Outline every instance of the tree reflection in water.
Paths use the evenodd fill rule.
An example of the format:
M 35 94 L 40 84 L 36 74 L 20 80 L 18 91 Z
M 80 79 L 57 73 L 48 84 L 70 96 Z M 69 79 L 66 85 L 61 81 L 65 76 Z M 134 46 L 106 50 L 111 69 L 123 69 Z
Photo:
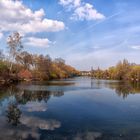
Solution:
M 91 79 L 91 88 L 96 89 L 94 88 L 99 89 L 100 89 L 104 87 L 108 87 L 107 88 L 115 90 L 116 94 L 119 96 L 123 97 L 123 99 L 128 98 L 126 97 L 130 94 L 139 94 L 140 92 L 140 84 L 139 82 L 135 82 L 131 83 L 132 82 L 128 82 L 124 81 L 126 82 L 121 81 L 109 80 L 97 80 Z
M 26 104 L 26 103 L 31 101 L 35 101 L 39 102 L 44 101 L 47 103 L 47 102 L 53 94 L 53 96 L 55 96 L 60 97 L 58 96 L 63 96 L 64 94 L 64 92 L 62 91 L 30 91 L 24 90 L 19 93 L 15 95 L 16 100 L 18 104 Z
M 47 106 L 47 102 L 53 94 L 53 96 L 55 96 L 59 97 L 64 95 L 64 92 L 62 91 L 33 91 L 21 90 L 17 92 L 13 92 L 12 91 L 12 95 L 10 91 L 10 95 L 14 96 L 15 100 L 11 103 L 9 103 L 9 104 L 6 111 L 6 116 L 8 123 L 13 124 L 11 125 L 18 126 L 16 125 L 20 124 L 20 120 L 22 112 L 21 110 L 25 108 L 24 107 L 30 107 L 30 110 L 26 109 L 28 110 L 25 110 L 30 112 L 33 111 L 43 111 L 43 108 L 41 107 L 46 106 L 45 107 Z M 33 107 L 32 107 L 35 103 L 35 105 L 36 110 L 35 108 L 34 110 Z M 39 107 L 36 106 L 39 105 Z M 13 91 L 13 89 L 11 90 Z M 17 89 L 15 90 L 17 91 Z M 43 101 L 45 102 L 42 102 Z M 27 106 L 26 105 L 27 103 Z M 41 105 L 42 103 L 42 106 Z M 45 110 L 46 112 L 46 109 Z
M 45 114 L 46 110 L 42 107 L 47 107 L 47 103 L 51 96 L 57 96 L 57 97 L 65 95 L 63 91 L 31 91 L 18 89 L 10 88 L 11 89 L 12 89 L 9 93 L 9 88 L 7 93 L 8 97 L 9 103 L 7 107 L 5 116 L 3 119 L 4 120 L 3 122 L 1 117 L 0 120 L 2 121 L 1 124 L 0 129 L 6 129 L 7 132 L 2 135 L 1 133 L 0 135 L 0 139 L 3 138 L 1 139 L 20 140 L 39 140 L 41 135 L 39 131 L 40 130 L 52 131 L 60 127 L 61 127 L 61 122 L 51 118 L 47 119 L 48 118 L 44 119 L 45 118 L 35 116 L 31 113 L 30 115 L 27 113 L 32 112 L 44 111 Z M 1 98 L 3 98 L 2 95 Z M 6 116 L 6 120 L 5 118 Z
M 111 89 L 115 89 L 115 91 L 119 97 L 120 96 L 124 98 L 123 99 L 127 98 L 128 95 L 133 94 L 139 94 L 140 92 L 140 83 L 133 83 L 123 82 L 119 82 L 116 86 L 112 87 L 114 86 L 110 86 Z
M 96 131 L 94 133 L 94 128 L 86 131 L 88 122 L 83 128 L 83 132 L 80 127 L 80 130 L 75 131 L 77 129 L 76 122 L 74 128 L 68 128 L 67 128 L 67 124 L 70 127 L 69 122 L 65 122 L 67 115 L 64 115 L 65 107 L 59 114 L 58 116 L 52 113 L 58 111 L 60 106 L 55 105 L 52 111 L 51 104 L 48 105 L 48 100 L 53 96 L 58 97 L 64 95 L 64 92 L 57 88 L 49 88 L 56 91 L 50 91 L 46 87 L 42 90 L 43 89 L 35 89 L 32 87 L 29 89 L 22 89 L 12 87 L 8 89 L 6 94 L 1 93 L 0 97 L 5 113 L 5 104 L 12 101 L 12 103 L 8 105 L 6 113 L 6 119 L 5 118 L 4 114 L 0 120 L 1 121 L 0 126 L 1 131 L 0 135 L 0 139 L 13 140 L 17 139 L 18 140 L 22 139 L 23 140 L 29 140 L 34 139 L 38 140 L 43 139 L 55 139 L 60 140 L 58 139 L 77 140 L 83 140 L 81 139 L 87 140 L 100 139 L 104 134 L 103 132 L 98 130 L 95 128 Z M 83 87 L 82 83 L 79 87 L 78 83 L 76 88 L 67 88 L 67 90 L 80 90 L 87 89 L 87 90 L 91 89 L 90 92 L 94 93 L 98 90 L 100 92 L 104 91 L 106 87 L 112 91 L 110 93 L 114 94 L 115 93 L 121 97 L 126 98 L 129 94 L 140 93 L 140 85 L 137 83 L 125 83 L 117 81 L 110 81 L 102 80 L 98 81 L 96 80 L 91 82 L 92 89 L 90 87 L 90 81 L 88 81 Z M 81 120 L 78 118 L 75 122 L 78 120 L 78 127 L 79 129 L 79 124 L 84 125 L 83 122 L 88 120 Z M 71 107 L 70 113 L 75 113 L 75 108 L 69 104 L 65 104 Z M 88 99 L 89 104 L 84 104 L 92 108 L 91 103 Z M 80 101 L 77 104 L 75 103 L 76 109 L 78 109 Z M 86 114 L 86 112 L 82 112 L 87 110 L 82 110 L 80 106 L 80 112 Z M 93 109 L 96 109 L 95 103 L 92 101 L 93 105 Z M 80 97 L 81 99 L 81 95 L 76 95 L 76 97 Z M 97 111 L 97 115 L 100 115 L 100 112 Z M 70 99 L 62 98 L 66 101 Z M 93 119 L 93 114 L 89 114 Z M 89 110 L 87 114 L 93 111 Z M 64 117 L 64 123 L 61 119 Z M 64 133 L 67 129 L 69 132 Z M 63 123 L 63 127 L 59 129 Z M 94 97 L 96 95 L 90 95 Z M 9 124 L 5 120 L 7 119 Z M 7 131 L 4 134 L 3 131 Z M 60 88 L 65 91 L 62 87 Z M 61 103 L 63 108 L 64 105 Z M 61 112 L 62 114 L 62 118 L 61 117 Z M 107 97 L 109 96 L 111 95 L 107 95 Z M 49 114 L 51 110 L 51 114 Z M 89 119 L 91 119 L 90 117 L 89 115 Z M 74 131 L 70 131 L 73 129 Z M 124 114 L 119 113 L 122 115 Z M 116 98 L 116 96 L 113 97 Z M 98 102 L 98 97 L 97 100 Z M 105 102 L 106 104 L 106 99 Z M 101 108 L 102 110 L 102 105 Z M 111 112 L 112 114 L 112 109 Z M 67 116 L 70 117 L 72 116 Z M 111 127 L 112 130 L 112 126 Z
M 11 105 L 10 103 L 6 112 L 8 113 L 6 114 L 8 121 L 7 119 L 8 123 L 12 123 L 10 124 L 17 126 L 20 122 L 21 112 L 19 108 L 18 109 L 17 105 L 12 103 Z

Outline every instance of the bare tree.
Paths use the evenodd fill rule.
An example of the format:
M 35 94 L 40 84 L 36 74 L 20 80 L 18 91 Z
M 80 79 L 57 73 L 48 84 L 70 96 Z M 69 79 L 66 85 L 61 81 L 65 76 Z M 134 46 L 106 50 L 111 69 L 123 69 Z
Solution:
M 30 66 L 33 65 L 32 55 L 25 51 L 22 52 L 18 55 L 16 57 L 16 61 L 23 65 L 25 69 L 30 69 Z
M 8 37 L 7 41 L 9 52 L 9 56 L 11 64 L 10 65 L 10 72 L 11 72 L 13 64 L 13 63 L 15 60 L 15 59 L 19 52 L 21 52 L 21 51 L 23 48 L 21 41 L 22 37 L 21 36 L 18 32 L 14 32 L 13 34 Z

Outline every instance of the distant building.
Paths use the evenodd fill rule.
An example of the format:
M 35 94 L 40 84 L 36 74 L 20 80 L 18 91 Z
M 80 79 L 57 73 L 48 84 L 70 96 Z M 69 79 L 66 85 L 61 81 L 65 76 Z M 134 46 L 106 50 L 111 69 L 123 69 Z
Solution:
M 91 76 L 91 71 L 81 71 L 80 74 L 81 72 L 81 76 Z

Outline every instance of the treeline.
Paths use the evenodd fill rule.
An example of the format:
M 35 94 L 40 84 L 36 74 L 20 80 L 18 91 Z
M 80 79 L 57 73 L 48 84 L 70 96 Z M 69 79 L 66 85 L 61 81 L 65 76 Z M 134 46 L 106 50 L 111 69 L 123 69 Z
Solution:
M 0 79 L 1 83 L 17 81 L 22 80 L 48 80 L 55 79 L 66 78 L 74 76 L 78 74 L 79 72 L 74 68 L 64 63 L 66 61 L 61 58 L 57 58 L 53 60 L 49 55 L 43 56 L 45 55 L 32 54 L 26 51 L 24 51 L 24 48 L 21 41 L 22 38 L 21 35 L 17 32 L 9 36 L 7 40 L 8 52 L 8 56 L 5 56 L 0 50 Z
M 140 65 L 133 63 L 129 63 L 128 60 L 124 59 L 123 61 L 117 62 L 119 63 L 115 66 L 107 68 L 109 69 L 103 70 L 102 71 L 99 67 L 97 70 L 92 70 L 91 74 L 92 76 L 93 77 L 97 79 L 107 79 L 118 80 L 131 81 L 140 82 Z

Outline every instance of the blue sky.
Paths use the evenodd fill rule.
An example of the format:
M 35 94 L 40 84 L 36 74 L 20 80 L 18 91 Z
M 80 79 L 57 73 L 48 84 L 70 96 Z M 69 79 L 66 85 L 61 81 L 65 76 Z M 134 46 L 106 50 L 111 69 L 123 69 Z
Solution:
M 23 36 L 23 42 L 25 49 L 32 53 L 44 54 L 48 54 L 53 58 L 57 57 L 61 57 L 65 59 L 67 63 L 81 70 L 89 70 L 92 65 L 94 69 L 98 67 L 105 68 L 114 65 L 120 60 L 126 58 L 131 62 L 140 63 L 139 55 L 140 51 L 140 7 L 139 9 L 140 1 L 138 0 L 24 0 L 20 1 L 4 0 L 0 0 L 0 48 L 6 52 L 6 37 L 14 31 L 20 32 Z

